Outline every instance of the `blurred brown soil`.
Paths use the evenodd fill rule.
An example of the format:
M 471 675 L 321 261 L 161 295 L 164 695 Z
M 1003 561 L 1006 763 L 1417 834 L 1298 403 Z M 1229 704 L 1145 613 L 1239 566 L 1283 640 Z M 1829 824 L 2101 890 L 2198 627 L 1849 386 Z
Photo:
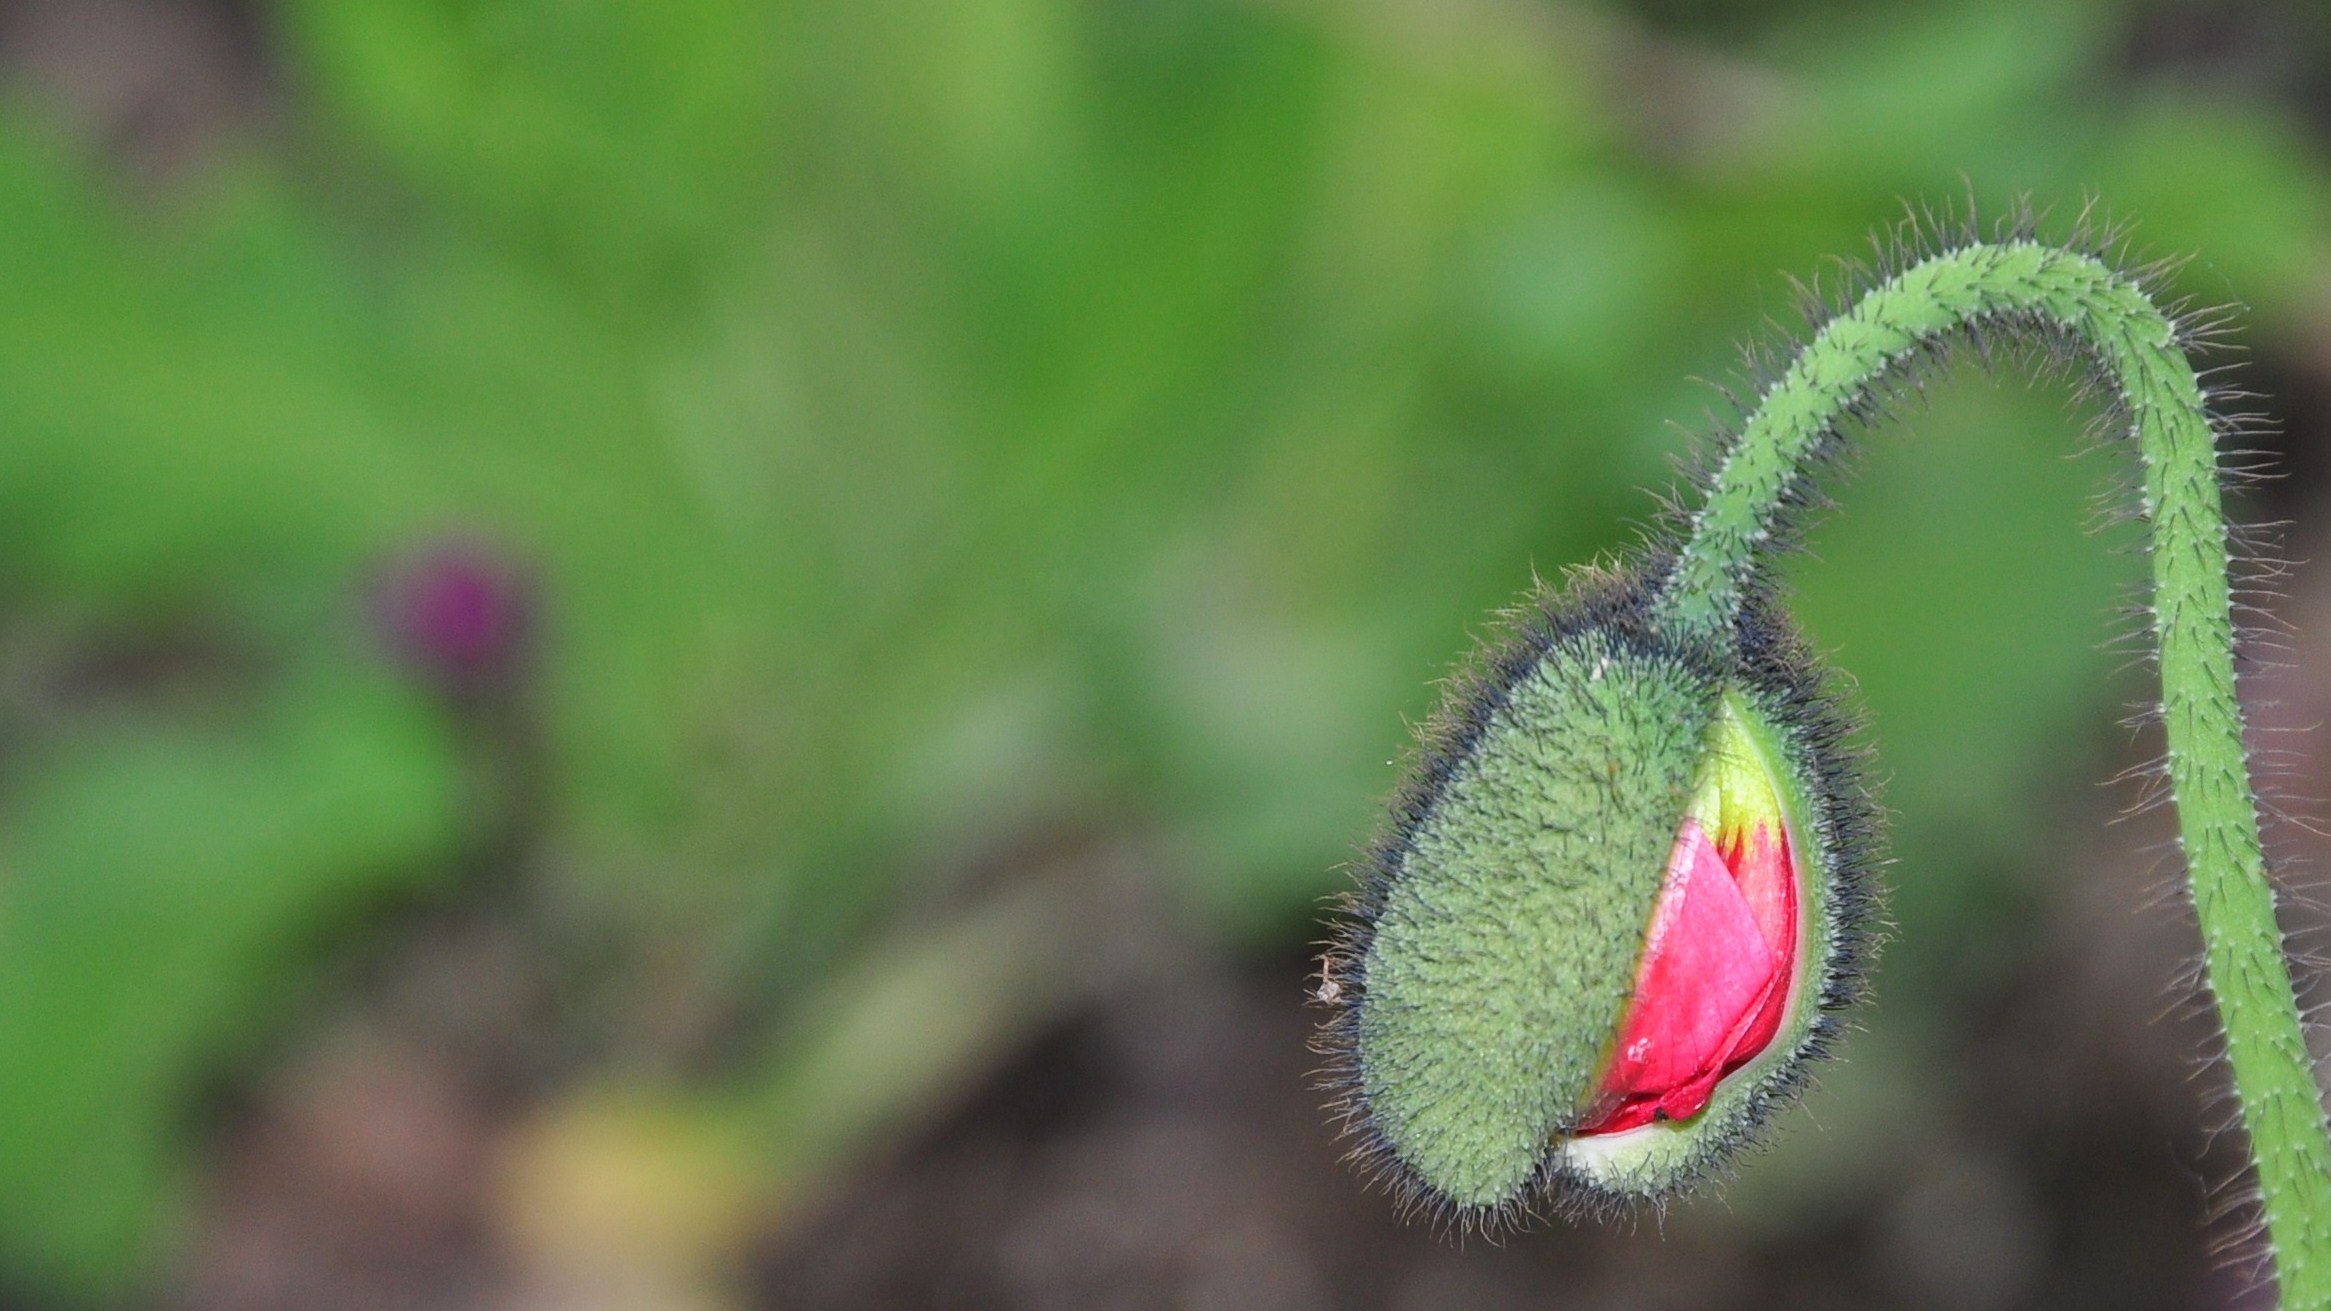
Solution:
M 1975 1017 L 1945 1085 L 1888 1159 L 1862 1163 L 1860 1196 L 1795 1200 L 1771 1222 L 1703 1200 L 1636 1227 L 1551 1226 L 1491 1243 L 1403 1225 L 1345 1169 L 1309 1083 L 1298 970 L 1225 971 L 1082 1018 L 1023 1056 L 947 1127 L 853 1183 L 807 1223 L 771 1241 L 756 1264 L 763 1305 L 773 1308 L 1362 1308 L 1645 1307 L 2221 1307 L 2236 1282 L 2213 1279 L 2202 1246 L 2200 1174 L 2230 1167 L 2171 1146 L 2197 1142 L 2191 1092 L 2161 1030 L 2067 1014 L 2059 967 L 2035 971 Z
M 238 0 L 0 0 L 0 69 L 43 101 L 67 130 L 120 162 L 132 182 L 147 189 L 178 179 L 223 137 L 254 122 L 271 96 L 272 77 L 255 8 Z
M 2196 1025 L 2150 1019 L 2183 950 L 2173 915 L 2130 916 L 2125 896 L 2106 913 L 2105 947 L 2030 961 L 1993 999 L 1951 1017 L 1946 1051 L 1895 1126 L 1877 1134 L 1798 1123 L 1726 1201 L 1699 1200 L 1635 1227 L 1549 1226 L 1492 1243 L 1403 1224 L 1347 1170 L 1313 1091 L 1301 959 L 1238 964 L 1193 947 L 1165 978 L 1075 1016 L 1011 1059 L 941 1123 L 764 1229 L 741 1277 L 716 1299 L 678 1303 L 618 1291 L 548 1302 L 498 1239 L 496 1163 L 533 1099 L 499 1094 L 483 1049 L 400 1033 L 394 1010 L 363 1006 L 301 1043 L 213 1141 L 209 1201 L 169 1306 L 225 1309 L 756 1306 L 772 1308 L 1240 1308 L 1255 1311 L 1539 1307 L 2199 1308 L 2244 1305 L 2240 1272 L 2216 1270 L 2205 1249 L 2204 1179 L 2231 1177 L 2230 1143 L 2207 1150 L 2181 1047 Z M 1754 1188 L 1758 1172 L 1790 1170 L 1792 1155 L 1834 1152 L 1833 1136 L 1868 1148 L 1827 1171 L 1837 1196 Z M 2059 918 L 2094 939 L 2083 896 Z

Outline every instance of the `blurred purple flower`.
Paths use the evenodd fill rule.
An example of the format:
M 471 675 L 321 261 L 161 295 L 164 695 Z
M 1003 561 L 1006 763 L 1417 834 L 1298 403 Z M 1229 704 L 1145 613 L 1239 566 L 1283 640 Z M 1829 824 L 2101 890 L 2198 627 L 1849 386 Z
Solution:
M 505 687 L 522 671 L 532 652 L 538 590 L 529 572 L 507 554 L 477 542 L 441 541 L 424 545 L 386 565 L 375 593 L 376 618 L 384 641 L 395 656 L 454 696 L 471 695 Z

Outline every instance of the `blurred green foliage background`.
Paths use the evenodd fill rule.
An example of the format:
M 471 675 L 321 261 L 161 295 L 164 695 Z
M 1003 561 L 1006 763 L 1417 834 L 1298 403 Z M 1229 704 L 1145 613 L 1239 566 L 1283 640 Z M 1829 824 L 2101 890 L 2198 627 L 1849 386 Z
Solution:
M 1312 938 L 1438 672 L 1529 579 L 1631 542 L 1745 341 L 1796 322 L 1785 274 L 1822 278 L 1912 205 L 2054 206 L 2058 232 L 2091 194 L 2152 254 L 2194 253 L 2176 288 L 2245 307 L 2240 329 L 2271 360 L 2303 355 L 2331 326 L 2331 165 L 2287 96 L 2149 66 L 2131 50 L 2149 10 L 2085 0 L 1641 8 L 1534 0 L 865 0 L 280 0 L 253 13 L 272 98 L 163 180 L 137 177 L 20 77 L 0 147 L 0 1270 L 59 1305 L 106 1304 L 153 1283 L 186 1237 L 207 1101 L 341 996 L 346 962 L 439 908 L 516 896 L 566 960 L 550 1085 L 679 1088 L 675 1118 L 744 1126 L 715 1155 L 761 1175 L 842 1159 L 1071 1000 L 1037 946 L 1061 929 L 990 889 L 1064 831 L 1137 835 L 1162 894 L 1212 936 L 1274 959 Z M 1940 387 L 1882 442 L 1799 574 L 1805 624 L 1859 678 L 1882 742 L 1899 864 L 1885 1007 L 1946 1006 L 2063 857 L 2041 802 L 2100 771 L 2116 702 L 2143 691 L 2100 646 L 2135 564 L 2081 538 L 2089 498 L 2118 470 L 2065 458 L 2083 416 L 2061 391 L 2011 380 Z M 464 567 L 506 630 L 480 674 L 400 625 L 396 588 Z M 910 1015 L 982 1004 L 977 990 L 1021 990 L 986 1022 Z

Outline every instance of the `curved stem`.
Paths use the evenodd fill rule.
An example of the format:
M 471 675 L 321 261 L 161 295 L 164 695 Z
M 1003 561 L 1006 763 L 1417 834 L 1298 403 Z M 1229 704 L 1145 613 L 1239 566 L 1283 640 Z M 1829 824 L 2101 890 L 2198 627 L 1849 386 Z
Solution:
M 2259 829 L 2235 687 L 2226 526 L 2221 507 L 2213 431 L 2204 394 L 2172 323 L 2136 282 L 2093 257 L 2025 241 L 1972 245 L 1928 259 L 1894 276 L 1822 328 L 1764 397 L 1720 468 L 1658 602 L 1660 621 L 1676 635 L 1720 643 L 1769 557 L 1768 539 L 1845 417 L 1861 412 L 1882 380 L 1951 335 L 1995 327 L 2071 343 L 2092 357 L 2115 388 L 2143 459 L 2143 514 L 2150 525 L 2153 628 L 2157 639 L 2168 771 L 2206 957 L 2286 1309 L 2331 1309 L 2331 1143 L 2285 960 Z

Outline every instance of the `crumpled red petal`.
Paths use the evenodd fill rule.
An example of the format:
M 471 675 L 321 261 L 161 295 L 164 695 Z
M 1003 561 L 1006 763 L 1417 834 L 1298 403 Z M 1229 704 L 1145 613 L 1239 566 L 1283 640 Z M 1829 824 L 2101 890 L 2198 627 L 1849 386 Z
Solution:
M 1785 837 L 1770 825 L 1755 824 L 1726 852 L 1696 819 L 1687 818 L 1677 836 L 1629 1006 L 1592 1112 L 1579 1135 L 1618 1132 L 1662 1119 L 1686 1120 L 1704 1108 L 1721 1078 L 1755 1056 L 1778 1032 L 1794 962 L 1795 886 Z
M 1786 1007 L 1788 988 L 1795 972 L 1796 920 L 1796 885 L 1785 839 L 1775 828 L 1757 823 L 1740 843 L 1725 851 L 1726 858 L 1775 958 L 1775 969 L 1747 1025 L 1726 1056 L 1721 1072 L 1728 1073 L 1761 1052 L 1777 1033 Z

